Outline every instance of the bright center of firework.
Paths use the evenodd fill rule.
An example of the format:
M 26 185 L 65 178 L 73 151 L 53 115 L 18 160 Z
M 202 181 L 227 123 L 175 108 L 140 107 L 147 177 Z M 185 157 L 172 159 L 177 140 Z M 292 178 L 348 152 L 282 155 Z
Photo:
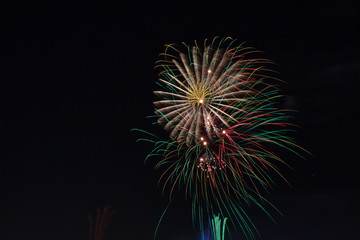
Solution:
M 209 86 L 204 84 L 200 82 L 194 82 L 193 84 L 189 84 L 187 91 L 188 95 L 187 96 L 189 103 L 193 104 L 198 107 L 207 108 L 209 104 L 211 104 L 213 97 L 213 90 Z

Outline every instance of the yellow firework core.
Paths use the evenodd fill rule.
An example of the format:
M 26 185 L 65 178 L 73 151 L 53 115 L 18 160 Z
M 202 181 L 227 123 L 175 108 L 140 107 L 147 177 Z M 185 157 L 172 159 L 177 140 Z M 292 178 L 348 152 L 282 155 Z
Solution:
M 196 83 L 194 86 L 190 87 L 190 93 L 188 96 L 188 101 L 193 104 L 199 107 L 207 105 L 210 102 L 211 98 L 211 91 L 209 87 L 204 86 L 204 84 Z

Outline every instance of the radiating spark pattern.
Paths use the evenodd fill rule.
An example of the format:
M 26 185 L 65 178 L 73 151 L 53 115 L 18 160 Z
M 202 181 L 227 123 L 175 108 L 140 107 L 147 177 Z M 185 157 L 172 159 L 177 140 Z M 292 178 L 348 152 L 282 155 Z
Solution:
M 219 213 L 223 218 L 227 217 L 236 229 L 240 226 L 247 238 L 255 238 L 252 230 L 256 229 L 243 209 L 245 205 L 255 204 L 267 213 L 263 205 L 272 205 L 261 195 L 262 189 L 266 191 L 274 183 L 270 176 L 274 172 L 285 180 L 278 168 L 278 163 L 285 164 L 283 160 L 275 153 L 274 149 L 283 148 L 295 153 L 294 148 L 299 148 L 288 135 L 290 128 L 288 110 L 279 109 L 280 94 L 277 85 L 282 82 L 275 78 L 271 61 L 260 57 L 261 53 L 253 48 L 244 46 L 231 38 L 214 38 L 211 42 L 205 40 L 203 46 L 199 46 L 196 41 L 193 46 L 183 44 L 184 50 L 173 44 L 166 45 L 164 53 L 160 54 L 161 58 L 157 63 L 156 68 L 160 69 L 158 84 L 161 88 L 154 92 L 160 99 L 154 102 L 157 121 L 169 134 L 170 140 L 161 140 L 152 135 L 155 140 L 145 140 L 153 142 L 155 146 L 147 158 L 157 156 L 162 158 L 155 167 L 164 169 L 159 181 L 163 183 L 163 191 L 168 187 L 171 196 L 176 189 L 184 187 L 185 195 L 191 199 L 193 206 L 193 220 L 199 222 L 201 228 L 208 219 Z

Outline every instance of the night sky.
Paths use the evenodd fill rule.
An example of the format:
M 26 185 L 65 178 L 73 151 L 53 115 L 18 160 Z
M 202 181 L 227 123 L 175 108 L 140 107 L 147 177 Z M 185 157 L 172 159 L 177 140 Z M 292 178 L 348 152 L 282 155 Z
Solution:
M 151 124 L 151 120 L 144 118 L 153 113 L 153 92 L 156 88 L 157 73 L 153 68 L 164 44 L 199 41 L 216 36 L 230 36 L 264 51 L 266 56 L 277 63 L 283 80 L 289 83 L 283 87 L 286 95 L 284 104 L 298 111 L 294 122 L 301 126 L 296 136 L 298 143 L 314 154 L 303 159 L 292 156 L 287 160 L 295 170 L 284 170 L 292 188 L 279 180 L 268 198 L 284 213 L 283 217 L 274 213 L 276 224 L 259 211 L 250 208 L 248 212 L 264 240 L 356 239 L 359 235 L 359 153 L 358 127 L 360 65 L 360 12 L 356 1 L 241 1 L 133 1 L 125 3 L 101 3 L 67 4 L 62 1 L 45 4 L 19 3 L 2 7 L 1 68 L 2 111 L 3 141 L 0 173 L 1 201 L 0 240 L 77 240 L 88 239 L 88 215 L 109 202 L 117 211 L 112 220 L 106 240 L 125 239 L 152 239 L 158 220 L 167 204 L 167 196 L 163 196 L 157 185 L 158 173 L 154 171 L 154 162 L 142 163 L 151 146 L 135 142 L 139 135 L 129 131 L 133 128 L 142 128 L 162 135 L 162 129 Z M 158 240 L 196 240 L 196 232 L 192 229 L 190 204 L 180 194 L 169 209 L 159 229 Z M 232 232 L 233 240 L 244 239 L 240 233 Z

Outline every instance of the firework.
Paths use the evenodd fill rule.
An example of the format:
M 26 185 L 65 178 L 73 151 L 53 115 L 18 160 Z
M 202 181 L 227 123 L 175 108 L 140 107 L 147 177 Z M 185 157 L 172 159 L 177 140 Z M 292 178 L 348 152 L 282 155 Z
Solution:
M 263 205 L 272 205 L 260 194 L 263 189 L 267 190 L 274 183 L 270 176 L 275 173 L 285 179 L 279 171 L 278 163 L 285 164 L 281 158 L 274 153 L 274 149 L 284 148 L 294 152 L 293 147 L 298 147 L 287 134 L 291 130 L 286 110 L 279 109 L 280 96 L 278 85 L 281 81 L 274 77 L 275 73 L 271 70 L 272 62 L 261 57 L 261 53 L 253 48 L 245 46 L 230 38 L 215 38 L 211 41 L 205 40 L 202 46 L 195 42 L 193 46 L 185 45 L 178 47 L 173 44 L 166 45 L 164 53 L 160 54 L 161 58 L 155 67 L 160 70 L 158 84 L 160 89 L 154 92 L 160 99 L 154 103 L 157 121 L 169 134 L 169 139 L 161 140 L 151 134 L 149 138 L 143 139 L 154 143 L 154 148 L 146 159 L 156 156 L 162 158 L 155 167 L 163 170 L 160 181 L 163 185 L 163 192 L 167 187 L 171 196 L 175 190 L 184 188 L 185 195 L 192 200 L 194 222 L 199 222 L 200 229 L 204 229 L 204 222 L 218 214 L 223 218 L 228 218 L 235 228 L 240 227 L 248 238 L 254 238 L 253 230 L 256 229 L 243 209 L 245 205 L 255 204 L 267 213 Z
M 96 213 L 95 223 L 91 214 L 88 215 L 90 227 L 90 240 L 103 240 L 106 233 L 112 217 L 112 215 L 117 211 L 113 209 L 108 205 L 105 205 L 102 209 L 100 208 L 97 209 L 97 215 Z
M 201 235 L 200 236 L 200 240 L 225 240 L 225 236 L 226 224 L 227 218 L 223 219 L 222 219 L 218 216 L 213 216 L 213 217 L 209 223 L 208 227 L 202 231 Z

